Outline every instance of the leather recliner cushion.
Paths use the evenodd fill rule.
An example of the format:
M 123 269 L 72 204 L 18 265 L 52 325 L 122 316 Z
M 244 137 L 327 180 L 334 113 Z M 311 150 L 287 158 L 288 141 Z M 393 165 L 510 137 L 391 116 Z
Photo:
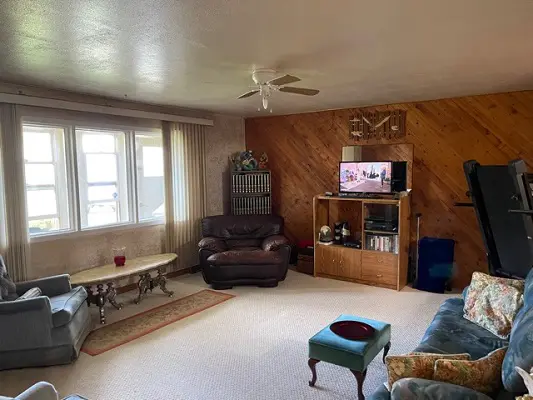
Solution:
M 256 247 L 256 248 L 260 249 L 263 239 L 226 239 L 225 241 L 228 248 L 228 249 L 235 250 L 242 248 Z
M 60 327 L 70 322 L 80 307 L 87 299 L 87 293 L 83 287 L 76 287 L 67 293 L 52 297 L 50 299 L 52 310 L 52 320 L 54 327 Z
M 212 267 L 212 281 L 219 281 L 244 280 L 250 279 L 253 280 L 257 279 L 260 280 L 272 279 L 279 280 L 280 266 L 272 264 L 268 265 L 256 265 L 240 264 L 238 265 L 224 265 Z
M 226 239 L 259 239 L 274 235 L 282 234 L 283 230 L 283 220 L 281 217 L 272 215 L 262 215 L 250 216 L 243 215 L 239 216 L 217 216 L 207 217 L 202 220 L 202 237 L 214 237 Z
M 207 259 L 211 266 L 220 266 L 253 265 L 278 265 L 283 264 L 283 259 L 277 252 L 269 251 L 264 251 L 257 249 L 259 250 L 232 250 L 214 254 Z

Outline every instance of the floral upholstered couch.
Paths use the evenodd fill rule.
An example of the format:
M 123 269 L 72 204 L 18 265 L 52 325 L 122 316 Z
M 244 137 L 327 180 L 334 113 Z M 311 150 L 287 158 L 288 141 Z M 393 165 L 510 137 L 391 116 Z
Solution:
M 482 400 L 491 398 L 501 400 L 513 399 L 528 392 L 521 378 L 514 368 L 516 366 L 528 371 L 533 367 L 533 269 L 526 278 L 524 294 L 524 305 L 515 318 L 509 341 L 499 338 L 483 328 L 463 318 L 464 298 L 467 292 L 468 288 L 463 292 L 463 298 L 457 298 L 449 299 L 443 303 L 426 332 L 420 344 L 414 351 L 419 352 L 447 354 L 469 353 L 473 361 L 480 358 L 501 347 L 508 346 L 502 369 L 502 387 L 500 391 L 489 396 L 460 386 L 429 380 L 413 378 L 405 378 L 395 382 L 390 392 L 383 385 L 368 399 L 373 400 L 447 399 Z

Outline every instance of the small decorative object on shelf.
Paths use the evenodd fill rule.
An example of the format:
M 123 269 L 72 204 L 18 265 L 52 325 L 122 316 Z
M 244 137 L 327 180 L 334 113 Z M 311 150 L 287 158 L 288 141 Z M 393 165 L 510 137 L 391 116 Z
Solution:
M 268 160 L 266 153 L 263 153 L 259 162 L 254 158 L 252 150 L 238 152 L 229 157 L 232 164 L 234 171 L 252 171 L 260 169 L 265 169 L 260 166 L 262 162 L 265 167 Z
M 526 387 L 529 393 L 528 395 L 521 396 L 516 398 L 516 400 L 533 400 L 533 367 L 528 375 L 526 371 L 519 367 L 515 367 L 515 370 L 520 374 L 524 381 Z
M 266 153 L 264 152 L 263 152 L 260 157 L 259 162 L 259 169 L 263 170 L 268 168 L 268 157 Z
M 334 243 L 339 245 L 342 244 L 342 230 L 344 223 L 344 221 L 340 221 L 342 222 L 335 222 L 334 227 Z
M 253 155 L 253 151 L 248 150 L 246 151 L 238 152 L 230 156 L 230 159 L 232 166 L 233 171 L 247 171 L 266 170 L 268 165 L 268 155 L 264 152 L 260 155 L 259 162 Z
M 326 225 L 325 225 L 320 228 L 319 235 L 319 242 L 322 244 L 328 245 L 333 243 L 333 241 L 334 237 L 330 227 Z
M 348 222 L 344 222 L 342 226 L 342 243 L 346 243 L 351 241 L 351 236 L 349 224 Z
M 125 255 L 126 248 L 124 247 L 120 247 L 118 248 L 113 248 L 114 262 L 117 267 L 121 267 L 125 265 L 126 259 L 126 253 Z

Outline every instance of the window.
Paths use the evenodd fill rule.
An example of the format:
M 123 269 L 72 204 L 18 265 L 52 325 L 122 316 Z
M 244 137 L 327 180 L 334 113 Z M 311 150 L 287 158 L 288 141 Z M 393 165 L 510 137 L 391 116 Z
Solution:
M 137 193 L 139 217 L 140 220 L 147 220 L 159 217 L 164 217 L 165 213 L 164 196 L 164 174 L 163 153 L 162 138 L 161 134 L 142 133 L 136 132 L 135 136 L 137 175 Z
M 146 131 L 104 129 L 66 124 L 50 125 L 43 123 L 24 121 L 23 126 L 27 214 L 30 236 L 75 231 L 164 219 L 164 173 L 162 139 L 161 131 Z
M 24 140 L 24 163 L 28 224 L 30 233 L 40 233 L 54 231 L 71 230 L 67 184 L 65 141 L 65 128 L 58 126 L 31 125 L 25 124 L 23 128 Z
M 119 131 L 109 131 L 82 129 L 76 129 L 78 151 L 77 155 L 81 227 L 86 228 L 130 222 L 128 195 L 128 180 L 126 170 L 127 161 L 126 148 L 126 133 Z

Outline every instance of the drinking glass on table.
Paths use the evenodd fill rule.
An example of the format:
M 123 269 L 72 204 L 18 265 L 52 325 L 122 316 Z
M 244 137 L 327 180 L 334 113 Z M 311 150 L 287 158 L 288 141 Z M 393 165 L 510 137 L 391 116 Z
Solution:
M 114 262 L 117 267 L 120 267 L 125 265 L 126 259 L 125 250 L 126 252 L 126 247 L 121 247 L 117 248 L 113 248 Z

